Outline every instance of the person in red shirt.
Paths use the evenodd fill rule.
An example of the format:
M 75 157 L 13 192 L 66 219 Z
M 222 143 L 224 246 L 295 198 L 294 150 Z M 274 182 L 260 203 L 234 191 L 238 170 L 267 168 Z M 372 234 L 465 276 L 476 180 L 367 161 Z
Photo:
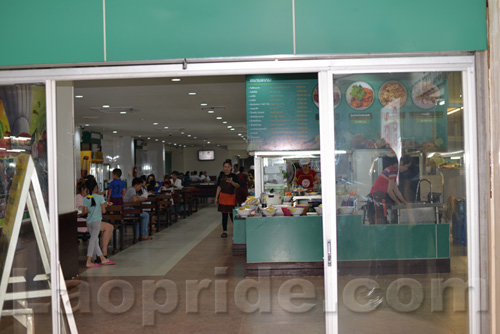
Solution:
M 297 171 L 295 176 L 294 183 L 296 186 L 300 186 L 310 192 L 314 191 L 314 185 L 319 184 L 320 180 L 315 170 L 309 168 L 310 160 L 308 159 L 303 159 L 299 162 L 302 168 Z
M 372 205 L 374 210 L 369 210 L 369 219 L 371 224 L 387 224 L 387 211 L 389 203 L 393 202 L 399 205 L 408 203 L 400 191 L 396 182 L 398 176 L 398 172 L 401 173 L 405 172 L 411 165 L 411 158 L 407 155 L 403 155 L 398 165 L 397 161 L 392 165 L 384 169 L 382 173 L 377 178 L 372 188 L 369 196 L 373 201 Z

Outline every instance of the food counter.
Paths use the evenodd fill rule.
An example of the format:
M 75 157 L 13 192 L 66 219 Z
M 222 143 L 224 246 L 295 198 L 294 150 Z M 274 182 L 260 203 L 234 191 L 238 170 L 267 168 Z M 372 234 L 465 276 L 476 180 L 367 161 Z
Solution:
M 339 274 L 374 274 L 450 272 L 449 224 L 415 224 L 363 225 L 361 215 L 337 215 L 338 252 L 338 266 Z M 258 217 L 238 218 L 234 219 L 234 244 L 241 249 L 246 249 L 246 276 L 257 276 L 259 268 L 268 268 L 267 272 L 259 275 L 323 275 L 323 249 L 322 216 L 299 216 L 297 217 Z

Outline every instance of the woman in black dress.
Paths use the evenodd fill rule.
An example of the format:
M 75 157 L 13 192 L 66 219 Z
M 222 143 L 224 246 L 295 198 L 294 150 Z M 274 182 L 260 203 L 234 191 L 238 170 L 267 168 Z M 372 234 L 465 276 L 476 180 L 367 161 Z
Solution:
M 217 190 L 215 200 L 218 205 L 218 211 L 222 213 L 222 224 L 223 232 L 220 237 L 224 238 L 227 237 L 227 230 L 228 216 L 233 220 L 232 212 L 235 205 L 235 194 L 236 190 L 239 186 L 238 181 L 236 174 L 232 173 L 232 163 L 230 159 L 228 159 L 223 163 L 223 168 L 224 172 L 220 174 L 217 183 Z

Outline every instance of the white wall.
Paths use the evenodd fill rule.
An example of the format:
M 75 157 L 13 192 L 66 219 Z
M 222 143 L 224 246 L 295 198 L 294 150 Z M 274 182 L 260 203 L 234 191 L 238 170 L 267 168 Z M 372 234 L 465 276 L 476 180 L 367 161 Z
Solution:
M 161 143 L 148 143 L 146 150 L 136 150 L 136 163 L 138 170 L 138 175 L 145 175 L 154 174 L 157 180 L 162 180 L 165 173 L 165 166 L 163 150 L 164 150 L 164 145 Z
M 108 136 L 104 135 L 102 142 L 102 149 L 104 157 L 104 163 L 110 164 L 110 169 L 119 168 L 122 170 L 122 180 L 127 180 L 127 185 L 130 186 L 133 178 L 132 171 L 134 166 L 133 145 L 133 138 L 129 136 Z
M 58 82 L 56 88 L 56 99 L 57 121 L 56 127 L 57 135 L 57 167 L 58 173 L 57 177 L 58 185 L 58 205 L 60 214 L 75 211 L 74 201 L 76 180 L 75 179 L 76 171 L 75 162 L 79 161 L 74 154 L 74 143 L 75 139 L 73 113 L 73 86 L 72 82 Z
M 190 172 L 194 171 L 198 171 L 202 170 L 207 172 L 209 176 L 218 176 L 220 172 L 223 168 L 223 164 L 226 159 L 232 159 L 234 163 L 234 157 L 232 157 L 227 149 L 223 147 L 216 147 L 212 148 L 215 152 L 215 161 L 198 161 L 198 151 L 207 148 L 201 147 L 191 147 L 183 149 L 184 153 L 183 162 L 184 160 L 184 169 L 180 170 L 180 171 L 184 172 L 189 170 Z

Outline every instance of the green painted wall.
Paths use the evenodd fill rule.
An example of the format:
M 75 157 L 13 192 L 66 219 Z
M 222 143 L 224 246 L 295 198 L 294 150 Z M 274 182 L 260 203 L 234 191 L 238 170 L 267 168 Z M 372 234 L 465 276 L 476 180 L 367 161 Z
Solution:
M 426 0 L 412 1 L 390 0 L 358 0 L 354 1 L 340 0 L 296 0 L 296 31 L 297 53 L 302 54 L 333 53 L 367 53 L 434 51 L 480 50 L 487 49 L 486 14 L 486 1 L 468 0 Z
M 256 0 L 249 2 L 215 0 L 208 2 L 203 0 L 183 1 L 161 0 L 106 0 L 106 59 L 104 47 L 103 0 L 76 1 L 58 0 L 45 1 L 25 0 L 3 0 L 0 4 L 0 20 L 1 38 L 0 66 L 121 61 L 214 57 L 230 57 L 293 54 L 293 27 L 292 0 Z M 372 0 L 296 0 L 296 42 L 297 54 L 369 53 L 431 51 L 486 50 L 486 10 L 484 1 L 468 0 L 424 0 L 418 1 Z
M 247 262 L 251 263 L 270 262 L 298 262 L 323 261 L 322 220 L 322 216 L 300 217 L 286 217 L 254 217 L 246 219 Z
M 399 259 L 422 259 L 449 258 L 449 224 L 379 225 L 362 225 L 361 216 L 357 215 L 351 215 L 349 216 L 337 216 L 338 260 L 376 260 Z M 436 257 L 436 237 L 438 246 Z
M 0 4 L 0 66 L 5 66 L 30 64 L 46 64 L 84 62 L 94 62 L 103 61 L 104 48 L 103 35 L 102 1 L 98 0 L 79 1 L 57 0 L 46 1 L 24 0 L 2 0 Z
M 106 0 L 106 8 L 108 51 L 108 60 L 136 60 L 215 57 L 247 56 L 273 54 L 293 54 L 292 23 L 292 8 L 290 0 L 259 0 L 247 1 L 219 0 L 207 1 L 203 0 L 185 1 L 146 0 L 139 2 L 135 0 Z
M 338 215 L 337 220 L 338 261 L 375 260 L 410 259 L 426 259 L 449 258 L 449 224 L 385 225 L 362 225 L 361 215 Z M 271 262 L 323 261 L 322 216 L 311 216 L 309 217 L 252 217 L 246 219 L 247 263 Z M 243 219 L 235 219 L 234 243 L 244 243 L 243 236 L 241 230 Z M 437 240 L 437 254 L 436 251 L 436 238 Z

